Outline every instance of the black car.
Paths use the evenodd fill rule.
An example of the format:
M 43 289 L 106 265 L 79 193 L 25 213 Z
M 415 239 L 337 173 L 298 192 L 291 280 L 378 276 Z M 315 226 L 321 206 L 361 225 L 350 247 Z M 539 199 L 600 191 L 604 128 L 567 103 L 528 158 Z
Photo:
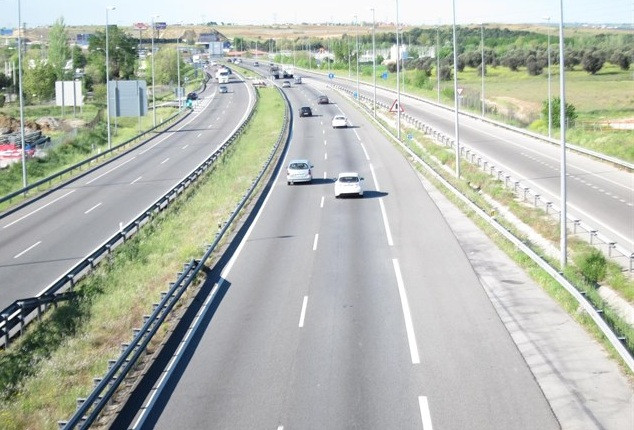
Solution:
M 308 117 L 312 116 L 312 111 L 310 107 L 306 106 L 299 108 L 299 116 L 302 117 Z
M 198 100 L 198 96 L 196 92 L 189 92 L 191 93 L 187 94 L 187 100 Z
M 320 104 L 329 104 L 329 100 L 327 96 L 323 95 L 322 95 L 318 97 L 317 103 Z

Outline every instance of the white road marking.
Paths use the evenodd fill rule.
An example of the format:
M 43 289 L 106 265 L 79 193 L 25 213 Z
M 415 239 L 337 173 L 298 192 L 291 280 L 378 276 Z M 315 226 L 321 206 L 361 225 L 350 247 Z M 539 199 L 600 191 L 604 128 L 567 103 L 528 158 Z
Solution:
M 202 135 L 202 133 L 199 133 L 197 136 L 197 138 L 201 137 Z
M 169 157 L 167 158 L 160 163 L 161 164 L 163 164 L 167 162 L 170 158 Z
M 319 234 L 315 234 L 313 246 L 313 251 L 316 251 L 317 249 L 318 240 Z
M 382 215 L 384 224 L 384 226 L 386 233 L 387 241 L 389 246 L 393 246 L 393 240 L 390 227 L 385 208 L 383 200 L 383 198 L 379 198 L 379 202 Z
M 86 184 L 90 184 L 106 175 L 119 168 L 132 161 L 137 157 L 135 156 L 131 157 L 131 158 L 107 171 L 96 177 L 87 182 L 86 183 Z
M 399 293 L 401 300 L 409 346 L 410 350 L 411 358 L 413 364 L 419 364 L 420 360 L 410 310 L 402 276 L 399 263 L 397 259 L 393 259 L 393 264 L 396 276 Z
M 368 160 L 369 162 L 370 158 L 369 155 L 363 143 L 360 143 L 361 146 L 365 155 L 367 161 Z
M 303 301 L 302 307 L 300 315 L 299 323 L 299 327 L 302 328 L 304 325 L 304 323 L 306 311 L 308 299 L 308 296 L 304 296 Z
M 324 207 L 325 197 L 323 196 L 321 197 L 320 208 L 323 208 Z
M 8 224 L 3 227 L 3 229 L 11 226 L 38 212 L 43 209 L 52 204 L 66 197 L 76 191 L 77 190 L 72 190 L 67 193 L 42 206 L 39 208 L 27 214 Z
M 324 179 L 327 179 L 327 173 L 328 172 L 324 171 Z
M 327 151 L 324 155 L 324 159 L 327 160 L 328 156 L 327 155 Z
M 419 408 L 420 408 L 423 430 L 431 430 L 433 429 L 430 412 L 427 397 L 425 396 L 418 396 L 419 404 Z
M 187 144 L 182 147 L 183 150 L 187 148 L 189 145 Z
M 41 244 L 41 241 L 39 241 L 37 242 L 26 249 L 13 257 L 15 259 L 19 258 L 20 257 L 40 244 Z
M 325 129 L 323 129 L 322 132 L 322 134 L 325 134 Z
M 135 179 L 135 180 L 130 183 L 131 184 L 135 184 L 137 182 L 142 179 L 142 176 L 139 177 Z
M 102 202 L 100 202 L 84 212 L 84 214 L 88 214 L 89 213 L 98 207 L 102 205 Z
M 278 426 L 277 430 L 283 430 L 284 428 L 285 427 L 281 425 L 279 426 Z
M 361 139 L 356 129 L 353 129 L 354 132 L 358 140 L 361 141 Z
M 327 140 L 324 140 L 324 146 L 328 145 L 327 144 Z
M 323 127 L 323 121 L 320 121 L 320 123 Z

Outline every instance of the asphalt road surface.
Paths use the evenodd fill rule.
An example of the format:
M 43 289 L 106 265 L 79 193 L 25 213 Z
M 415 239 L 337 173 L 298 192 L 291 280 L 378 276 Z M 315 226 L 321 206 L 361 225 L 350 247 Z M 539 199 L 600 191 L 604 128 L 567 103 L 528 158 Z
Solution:
M 242 82 L 236 80 L 229 84 L 230 92 L 219 94 L 215 85 L 210 85 L 197 102 L 192 113 L 186 118 L 139 147 L 20 209 L 0 218 L 0 308 L 4 308 L 17 299 L 35 296 L 94 250 L 163 195 L 211 154 L 232 132 L 248 113 L 250 105 L 253 101 L 252 91 Z

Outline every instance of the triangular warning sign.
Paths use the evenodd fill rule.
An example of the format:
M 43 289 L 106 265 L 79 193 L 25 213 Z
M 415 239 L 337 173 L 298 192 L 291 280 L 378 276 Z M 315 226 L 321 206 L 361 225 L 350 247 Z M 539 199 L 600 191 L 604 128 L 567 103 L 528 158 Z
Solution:
M 398 104 L 398 100 L 394 100 L 393 104 L 392 105 L 389 110 L 389 112 L 393 112 L 393 113 L 400 109 L 400 112 L 403 113 L 404 111 L 402 104 L 400 105 Z

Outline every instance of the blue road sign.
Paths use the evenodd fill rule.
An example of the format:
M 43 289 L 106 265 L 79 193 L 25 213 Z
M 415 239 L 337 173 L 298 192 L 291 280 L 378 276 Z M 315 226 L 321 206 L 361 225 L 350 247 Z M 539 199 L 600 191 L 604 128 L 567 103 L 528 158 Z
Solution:
M 332 79 L 335 77 L 334 73 L 329 73 L 328 76 L 331 80 Z
M 383 74 L 381 76 L 382 79 L 386 80 L 388 78 L 388 74 L 387 72 L 383 72 Z
M 409 133 L 407 136 L 407 137 L 409 140 L 413 140 L 413 134 Z
M 358 98 L 358 93 L 355 91 L 353 94 L 353 95 L 355 99 Z

